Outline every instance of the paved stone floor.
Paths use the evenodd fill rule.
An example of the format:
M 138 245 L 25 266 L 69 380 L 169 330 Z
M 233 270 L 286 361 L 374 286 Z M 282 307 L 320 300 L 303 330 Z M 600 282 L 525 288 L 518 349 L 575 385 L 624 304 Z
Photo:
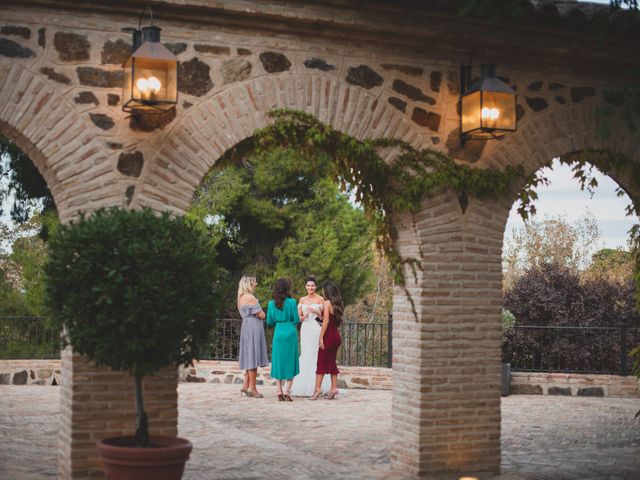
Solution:
M 347 396 L 334 401 L 297 399 L 292 403 L 277 403 L 274 387 L 264 387 L 265 399 L 239 398 L 239 386 L 208 384 L 181 384 L 179 388 L 180 402 L 180 435 L 189 438 L 195 445 L 184 479 L 399 478 L 389 472 L 390 391 L 350 390 Z M 633 418 L 640 401 L 631 399 L 526 396 L 511 396 L 503 399 L 503 474 L 491 480 L 640 480 L 640 423 Z M 0 386 L 0 479 L 27 479 L 56 478 L 56 439 L 58 416 L 58 388 L 33 386 Z

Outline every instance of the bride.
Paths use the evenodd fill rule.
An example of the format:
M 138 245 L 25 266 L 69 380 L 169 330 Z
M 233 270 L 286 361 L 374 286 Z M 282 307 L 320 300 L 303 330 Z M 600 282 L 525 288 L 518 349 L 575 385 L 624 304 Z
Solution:
M 300 299 L 298 305 L 298 313 L 302 323 L 300 333 L 301 354 L 299 359 L 300 373 L 294 378 L 291 393 L 295 396 L 310 396 L 314 394 L 316 377 L 317 361 L 322 320 L 324 298 L 316 293 L 317 283 L 313 275 L 306 278 L 305 288 L 308 294 Z M 330 376 L 325 376 L 321 389 L 323 393 L 330 392 Z

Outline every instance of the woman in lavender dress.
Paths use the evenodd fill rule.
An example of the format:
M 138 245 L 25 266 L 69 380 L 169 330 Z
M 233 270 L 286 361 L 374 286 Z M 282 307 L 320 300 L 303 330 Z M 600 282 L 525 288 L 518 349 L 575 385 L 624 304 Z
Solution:
M 245 377 L 241 393 L 253 398 L 264 398 L 257 390 L 256 384 L 257 368 L 267 366 L 269 362 L 263 322 L 265 314 L 254 294 L 257 282 L 255 277 L 244 275 L 239 282 L 237 306 L 242 320 L 240 335 L 239 356 L 240 369 L 245 371 Z

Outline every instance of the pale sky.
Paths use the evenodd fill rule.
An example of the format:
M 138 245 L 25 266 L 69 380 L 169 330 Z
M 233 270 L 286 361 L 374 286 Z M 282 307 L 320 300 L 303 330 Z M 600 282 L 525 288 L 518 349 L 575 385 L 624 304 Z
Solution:
M 638 219 L 625 216 L 625 208 L 631 201 L 626 194 L 622 197 L 617 197 L 615 192 L 617 185 L 611 178 L 598 172 L 594 175 L 599 184 L 592 198 L 588 192 L 580 190 L 578 182 L 574 180 L 570 166 L 560 165 L 558 161 L 554 161 L 551 169 L 545 168 L 542 172 L 550 181 L 550 185 L 546 187 L 540 187 L 536 190 L 540 198 L 534 203 L 537 210 L 536 218 L 541 219 L 545 216 L 554 216 L 565 215 L 571 224 L 578 218 L 590 211 L 598 221 L 601 232 L 601 239 L 603 246 L 608 248 L 627 247 L 628 231 Z M 516 211 L 518 202 L 512 208 L 507 225 L 505 236 L 511 236 L 513 229 L 522 226 L 523 222 Z

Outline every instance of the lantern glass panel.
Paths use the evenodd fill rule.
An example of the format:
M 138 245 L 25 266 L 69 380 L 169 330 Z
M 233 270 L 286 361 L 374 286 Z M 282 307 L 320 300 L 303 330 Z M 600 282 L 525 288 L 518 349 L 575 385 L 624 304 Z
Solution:
M 123 64 L 123 93 L 122 97 L 123 99 L 123 105 L 125 105 L 131 100 L 132 96 L 132 59 L 130 58 Z
M 463 96 L 461 100 L 461 127 L 462 133 L 467 133 L 482 127 L 481 118 L 481 93 L 478 91 L 467 95 Z
M 516 129 L 516 100 L 515 95 L 502 92 L 490 92 L 484 91 L 482 95 L 480 116 L 481 118 L 482 128 L 504 130 L 510 130 L 512 131 Z
M 177 62 L 167 61 L 154 59 L 134 58 L 133 63 L 132 94 L 132 99 L 145 103 L 151 103 L 158 102 L 160 103 L 176 101 L 176 90 Z

